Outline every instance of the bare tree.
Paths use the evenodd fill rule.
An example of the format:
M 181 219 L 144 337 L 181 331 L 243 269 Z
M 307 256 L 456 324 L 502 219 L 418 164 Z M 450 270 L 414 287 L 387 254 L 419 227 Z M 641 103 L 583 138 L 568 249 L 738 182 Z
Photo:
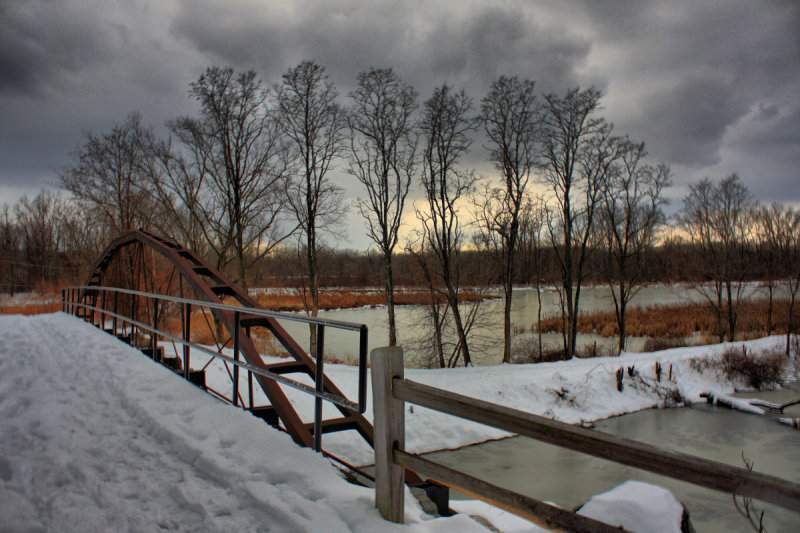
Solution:
M 766 269 L 769 295 L 768 332 L 772 332 L 772 320 L 773 292 L 778 283 L 783 284 L 789 294 L 788 309 L 786 347 L 786 354 L 789 355 L 791 346 L 791 337 L 794 332 L 794 310 L 800 288 L 800 270 L 797 265 L 800 260 L 800 210 L 780 203 L 773 203 L 772 205 L 759 208 L 756 214 L 756 233 L 761 258 Z
M 115 125 L 110 132 L 98 136 L 87 132 L 85 144 L 71 153 L 75 163 L 59 171 L 59 185 L 102 217 L 104 226 L 113 234 L 127 232 L 141 227 L 149 228 L 153 211 L 149 193 L 146 188 L 147 182 L 144 161 L 149 155 L 147 149 L 153 131 L 142 126 L 140 113 L 134 111 L 120 124 Z
M 469 134 L 475 127 L 475 120 L 468 115 L 472 109 L 471 100 L 463 90 L 454 94 L 449 86 L 443 85 L 425 102 L 420 128 L 423 139 L 423 160 L 421 179 L 424 190 L 425 209 L 417 208 L 415 213 L 421 224 L 424 242 L 434 260 L 434 275 L 444 285 L 446 300 L 451 311 L 458 338 L 459 351 L 465 365 L 471 364 L 465 321 L 458 306 L 460 285 L 459 255 L 464 238 L 463 225 L 459 217 L 460 205 L 474 189 L 476 178 L 473 172 L 460 169 L 457 165 L 459 158 L 468 152 L 471 142 Z
M 283 75 L 282 83 L 275 87 L 280 125 L 292 145 L 297 166 L 296 175 L 289 188 L 288 201 L 297 221 L 305 245 L 309 292 L 311 297 L 310 315 L 317 316 L 319 307 L 319 280 L 318 257 L 321 244 L 320 231 L 331 230 L 337 225 L 342 209 L 340 201 L 341 191 L 329 178 L 328 173 L 334 162 L 343 150 L 346 130 L 346 119 L 344 111 L 336 102 L 337 94 L 334 84 L 328 81 L 328 76 L 323 67 L 311 61 L 304 61 Z M 310 352 L 316 353 L 316 327 L 311 325 Z
M 543 199 L 540 197 L 535 199 L 527 198 L 520 213 L 520 235 L 517 246 L 522 260 L 523 270 L 529 272 L 529 279 L 533 277 L 537 300 L 537 349 L 540 358 L 543 353 L 543 346 L 541 326 L 542 314 L 543 248 L 544 233 L 547 210 Z
M 646 155 L 643 143 L 635 143 L 627 139 L 619 141 L 619 162 L 609 174 L 602 189 L 602 207 L 600 211 L 600 226 L 605 247 L 605 264 L 604 273 L 612 293 L 619 332 L 618 353 L 625 350 L 627 307 L 644 280 L 646 256 L 654 244 L 657 226 L 664 220 L 662 208 L 665 201 L 662 196 L 663 189 L 669 185 L 669 168 L 665 165 L 654 167 L 643 162 Z
M 151 190 L 159 210 L 159 215 L 154 222 L 155 228 L 162 234 L 170 237 L 204 256 L 209 256 L 212 250 L 219 252 L 214 246 L 221 240 L 210 233 L 212 228 L 219 228 L 221 216 L 214 213 L 214 196 L 210 194 L 206 172 L 209 167 L 207 160 L 211 154 L 205 143 L 192 133 L 201 133 L 195 127 L 188 131 L 180 128 L 187 125 L 186 121 L 177 120 L 168 122 L 180 144 L 178 147 L 172 145 L 172 138 L 168 141 L 156 139 L 150 148 L 153 158 L 149 161 L 148 172 L 152 186 Z M 223 267 L 224 255 L 217 253 L 218 267 Z
M 678 216 L 678 222 L 685 232 L 689 241 L 698 247 L 706 259 L 703 263 L 705 269 L 700 273 L 711 287 L 700 283 L 696 288 L 712 307 L 717 317 L 718 334 L 720 339 L 735 340 L 739 304 L 745 289 L 744 279 L 747 271 L 745 261 L 751 227 L 752 211 L 756 205 L 749 191 L 735 173 L 715 184 L 708 177 L 689 187 L 689 192 L 683 200 L 683 207 Z
M 535 95 L 533 81 L 501 76 L 492 85 L 488 94 L 482 101 L 480 119 L 489 141 L 489 158 L 501 174 L 502 185 L 488 190 L 478 214 L 488 239 L 497 238 L 497 249 L 500 262 L 500 279 L 504 293 L 503 337 L 504 341 L 503 363 L 511 363 L 511 314 L 516 245 L 520 228 L 520 214 L 526 189 L 536 162 L 536 145 L 538 138 L 540 117 L 539 105 Z
M 23 260 L 28 264 L 28 285 L 33 286 L 39 281 L 56 282 L 62 273 L 62 262 L 59 256 L 63 248 L 62 242 L 66 203 L 60 194 L 44 190 L 31 200 L 24 196 L 15 206 L 15 217 L 22 239 Z
M 560 281 L 558 286 L 562 307 L 564 356 L 570 358 L 576 353 L 577 327 L 581 286 L 586 276 L 586 263 L 594 247 L 596 209 L 599 204 L 601 187 L 615 158 L 614 141 L 610 135 L 611 127 L 604 119 L 593 117 L 599 108 L 600 91 L 592 87 L 583 91 L 577 88 L 568 91 L 563 98 L 552 94 L 544 96 L 543 125 L 544 129 L 541 153 L 543 181 L 550 187 L 555 205 L 548 218 L 548 233 L 558 264 Z
M 13 211 L 10 205 L 3 203 L 0 207 L 0 291 L 12 295 L 24 288 L 23 284 L 25 280 L 22 258 L 22 236 L 15 219 L 12 215 Z
M 161 197 L 166 198 L 170 192 L 179 197 L 188 218 L 186 231 L 190 234 L 196 230 L 195 224 L 206 229 L 206 242 L 216 248 L 219 264 L 225 264 L 229 250 L 233 255 L 238 283 L 247 289 L 246 275 L 250 265 L 265 255 L 292 233 L 292 228 L 287 228 L 282 224 L 286 206 L 285 192 L 290 160 L 280 135 L 278 124 L 266 105 L 266 92 L 253 70 L 236 74 L 231 67 L 209 67 L 197 81 L 190 84 L 190 94 L 200 103 L 201 115 L 199 119 L 183 117 L 169 123 L 171 129 L 185 147 L 192 158 L 188 164 L 183 159 L 171 159 L 164 146 L 156 147 L 164 179 L 156 179 Z M 206 187 L 211 202 L 204 206 L 198 197 L 201 186 Z
M 372 69 L 358 75 L 358 87 L 349 95 L 354 103 L 349 118 L 351 132 L 350 171 L 364 187 L 367 197 L 359 200 L 357 204 L 360 213 L 367 223 L 367 235 L 378 247 L 382 255 L 389 327 L 389 346 L 397 345 L 392 257 L 396 245 L 405 203 L 416 164 L 416 140 L 413 136 L 412 114 L 416 108 L 416 93 L 412 87 L 404 82 L 390 69 Z

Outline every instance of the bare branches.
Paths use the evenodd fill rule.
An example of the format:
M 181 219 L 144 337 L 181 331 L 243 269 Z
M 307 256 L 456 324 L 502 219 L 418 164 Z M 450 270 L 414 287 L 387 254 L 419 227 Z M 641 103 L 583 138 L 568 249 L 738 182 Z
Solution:
M 425 209 L 416 208 L 417 217 L 421 224 L 423 248 L 428 248 L 434 260 L 435 275 L 446 289 L 446 297 L 454 320 L 464 365 L 471 364 L 465 324 L 458 306 L 459 274 L 458 256 L 464 237 L 463 229 L 459 215 L 460 205 L 474 189 L 476 178 L 473 172 L 460 169 L 456 163 L 469 149 L 471 142 L 468 134 L 475 128 L 475 120 L 469 116 L 472 106 L 471 100 L 464 91 L 454 93 L 448 85 L 436 89 L 432 97 L 425 102 L 420 127 L 424 145 L 421 179 L 425 195 Z
M 494 244 L 500 256 L 500 276 L 504 292 L 504 340 L 503 363 L 511 363 L 511 326 L 510 319 L 515 253 L 520 224 L 519 218 L 526 189 L 536 162 L 536 154 L 541 118 L 539 105 L 534 92 L 534 82 L 529 80 L 520 81 L 517 77 L 501 77 L 492 84 L 488 95 L 482 100 L 480 121 L 489 140 L 490 161 L 494 162 L 502 177 L 502 186 L 486 190 L 485 200 L 478 210 L 478 217 L 487 243 L 497 240 Z
M 718 332 L 720 339 L 734 340 L 738 315 L 738 304 L 743 295 L 745 274 L 744 259 L 749 239 L 752 209 L 755 205 L 750 193 L 735 173 L 716 184 L 708 178 L 690 186 L 690 191 L 683 201 L 683 207 L 678 217 L 678 223 L 683 228 L 691 242 L 699 247 L 709 260 L 703 263 L 706 268 L 701 274 L 713 283 L 713 291 L 708 291 L 703 285 L 697 288 L 714 308 L 718 318 Z
M 59 171 L 59 186 L 68 191 L 77 199 L 102 216 L 104 226 L 113 234 L 130 231 L 141 227 L 149 228 L 152 211 L 146 176 L 146 162 L 149 156 L 147 148 L 153 135 L 151 130 L 141 126 L 141 115 L 134 111 L 120 124 L 115 125 L 109 133 L 98 135 L 86 133 L 86 143 L 71 154 L 76 163 Z
M 624 350 L 626 333 L 626 310 L 642 280 L 645 270 L 645 256 L 653 247 L 657 227 L 663 220 L 662 206 L 665 202 L 662 196 L 663 189 L 669 185 L 669 168 L 664 164 L 654 167 L 643 162 L 646 155 L 643 143 L 635 143 L 627 139 L 618 139 L 616 150 L 619 156 L 613 169 L 609 172 L 602 186 L 602 205 L 600 211 L 600 229 L 604 245 L 605 261 L 604 274 L 609 284 L 614 302 L 619 332 L 618 349 L 620 353 Z
M 328 177 L 328 172 L 344 147 L 346 120 L 344 111 L 336 102 L 337 93 L 334 85 L 330 82 L 324 68 L 311 61 L 305 61 L 284 74 L 282 83 L 274 88 L 277 104 L 277 117 L 283 133 L 288 137 L 292 150 L 292 157 L 296 170 L 288 186 L 287 201 L 294 215 L 305 242 L 309 288 L 312 300 L 311 311 L 312 316 L 317 316 L 319 305 L 319 288 L 318 255 L 320 246 L 319 231 L 331 231 L 339 225 L 343 208 L 340 201 L 341 191 Z M 312 325 L 310 343 L 312 354 L 316 349 L 316 328 Z
M 599 110 L 600 91 L 592 87 L 583 91 L 577 88 L 571 90 L 562 98 L 552 94 L 546 95 L 543 113 L 543 138 L 540 152 L 543 180 L 551 188 L 554 205 L 548 218 L 549 237 L 559 265 L 560 277 L 559 293 L 562 304 L 562 316 L 564 323 L 564 353 L 568 359 L 575 354 L 577 339 L 577 323 L 581 285 L 586 275 L 585 266 L 593 247 L 595 215 L 602 186 L 616 157 L 610 125 L 603 119 L 592 116 Z
M 206 240 L 217 252 L 218 264 L 225 265 L 228 253 L 232 251 L 240 284 L 246 288 L 246 274 L 249 265 L 267 253 L 294 231 L 282 225 L 286 204 L 284 193 L 290 167 L 286 147 L 282 141 L 278 126 L 266 104 L 266 92 L 253 70 L 237 74 L 229 67 L 210 67 L 197 81 L 190 84 L 190 94 L 200 103 L 201 115 L 199 119 L 184 117 L 170 123 L 170 128 L 188 151 L 188 160 L 177 157 L 172 158 L 160 149 L 162 168 L 167 179 L 159 180 L 161 195 L 172 193 L 178 196 L 189 210 L 191 219 L 187 224 L 190 234 L 196 222 L 205 232 Z M 199 195 L 204 187 L 208 194 L 201 199 Z
M 360 213 L 367 223 L 367 235 L 380 249 L 384 262 L 384 272 L 389 318 L 389 345 L 396 345 L 397 339 L 394 311 L 394 288 L 391 259 L 396 245 L 404 207 L 416 165 L 416 139 L 413 135 L 412 115 L 416 107 L 416 93 L 412 87 L 402 82 L 391 69 L 373 69 L 359 74 L 357 88 L 349 95 L 354 104 L 349 117 L 351 151 L 349 171 L 364 187 L 366 198 L 358 199 L 357 204 Z

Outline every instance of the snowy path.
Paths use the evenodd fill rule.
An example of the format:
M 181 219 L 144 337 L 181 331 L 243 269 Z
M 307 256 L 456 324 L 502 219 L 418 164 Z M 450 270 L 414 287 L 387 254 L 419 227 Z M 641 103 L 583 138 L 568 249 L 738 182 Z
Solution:
M 222 404 L 119 341 L 74 318 L 59 314 L 34 317 L 0 316 L 0 531 L 233 531 L 376 531 L 402 529 L 413 531 L 485 530 L 466 516 L 426 521 L 411 497 L 407 511 L 412 525 L 401 527 L 384 522 L 373 508 L 373 491 L 348 485 L 323 457 L 293 444 L 287 435 L 275 431 L 243 411 Z

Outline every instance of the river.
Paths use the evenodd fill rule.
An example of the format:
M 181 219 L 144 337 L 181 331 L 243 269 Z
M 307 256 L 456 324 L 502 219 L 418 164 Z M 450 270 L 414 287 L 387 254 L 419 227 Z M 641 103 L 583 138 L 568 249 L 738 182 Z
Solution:
M 512 437 L 454 450 L 430 453 L 426 457 L 514 491 L 570 509 L 582 505 L 594 494 L 606 491 L 629 479 L 648 481 L 668 488 L 689 510 L 692 522 L 697 532 L 752 532 L 747 522 L 736 512 L 730 495 L 589 456 L 523 437 Z M 700 404 L 691 408 L 647 410 L 596 422 L 596 430 L 742 467 L 742 454 L 754 462 L 754 470 L 800 483 L 800 431 L 778 423 L 773 415 L 761 416 Z M 755 507 L 765 510 L 765 525 L 769 532 L 797 532 L 800 514 L 755 500 Z M 800 384 L 795 384 L 775 393 L 748 393 L 748 397 L 758 396 L 771 401 L 800 397 Z M 782 416 L 800 417 L 800 406 L 794 406 Z M 450 497 L 464 497 L 454 493 Z
M 473 351 L 473 362 L 478 365 L 497 364 L 502 360 L 502 315 L 503 301 L 499 297 L 482 302 L 490 323 L 477 329 L 475 333 L 480 340 L 480 347 Z M 384 307 L 366 308 L 320 311 L 320 317 L 364 324 L 369 327 L 369 349 L 388 345 L 387 311 Z M 701 301 L 703 297 L 695 290 L 685 286 L 655 286 L 642 288 L 633 299 L 631 306 L 667 305 Z M 418 337 L 425 335 L 428 323 L 423 306 L 398 306 L 396 310 L 399 343 L 409 352 L 413 352 L 413 346 Z M 529 330 L 536 321 L 538 306 L 536 290 L 522 288 L 514 290 L 512 302 L 512 324 Z M 356 334 L 330 329 L 326 331 L 326 352 L 344 361 L 353 362 L 357 360 L 358 338 Z M 582 312 L 613 311 L 614 306 L 610 291 L 607 287 L 584 287 L 581 291 L 580 307 Z M 557 315 L 560 309 L 557 291 L 550 289 L 542 292 L 542 316 Z M 578 341 L 583 346 L 595 343 L 610 354 L 618 342 L 613 338 L 581 334 Z M 308 339 L 308 326 L 286 322 L 283 326 L 302 343 Z M 557 348 L 561 346 L 561 334 L 544 334 L 545 347 Z M 640 351 L 645 338 L 629 337 L 628 351 Z M 748 289 L 748 298 L 766 296 L 765 289 Z M 408 360 L 413 364 L 413 357 L 407 357 L 407 366 L 412 366 Z

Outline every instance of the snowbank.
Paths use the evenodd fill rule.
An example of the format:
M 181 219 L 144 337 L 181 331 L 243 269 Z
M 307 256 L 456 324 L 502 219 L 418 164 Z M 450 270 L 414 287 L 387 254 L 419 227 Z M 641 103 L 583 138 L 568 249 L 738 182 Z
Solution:
M 33 316 L 0 316 L 0 531 L 29 531 L 95 532 L 172 530 L 177 531 L 486 531 L 480 524 L 463 515 L 433 520 L 423 514 L 412 497 L 407 497 L 407 526 L 386 523 L 373 507 L 373 490 L 347 484 L 326 459 L 308 449 L 297 447 L 285 434 L 277 432 L 244 411 L 224 405 L 126 345 L 75 318 L 62 314 Z
M 723 343 L 716 345 L 679 348 L 650 353 L 625 353 L 620 357 L 604 357 L 537 364 L 485 366 L 449 369 L 405 369 L 405 378 L 418 382 L 573 424 L 587 424 L 597 420 L 654 407 L 676 406 L 681 400 L 689 402 L 701 401 L 700 393 L 707 392 L 722 395 L 733 393 L 736 386 L 717 368 L 697 361 L 719 358 L 731 344 Z M 416 406 L 406 405 L 406 445 L 409 450 L 419 452 L 458 447 L 505 436 L 502 431 Z M 354 463 L 365 464 L 372 462 L 371 449 L 361 445 L 355 431 L 324 436 L 325 448 Z M 341 365 L 326 365 L 326 374 L 344 391 L 356 391 L 357 368 Z M 744 344 L 752 354 L 782 348 L 785 338 L 780 335 L 736 344 L 737 348 Z M 313 419 L 313 403 L 301 394 L 289 391 L 288 396 L 306 419 Z M 209 378 L 221 384 L 230 380 L 224 370 L 209 371 Z M 616 374 L 620 368 L 623 373 L 623 391 L 618 391 Z M 656 362 L 661 367 L 660 382 L 656 374 Z M 371 405 L 365 415 L 372 420 Z M 330 409 L 325 416 L 335 416 L 335 411 Z
M 597 519 L 610 525 L 620 526 L 626 530 L 641 533 L 680 533 L 684 515 L 684 509 L 681 503 L 677 501 L 670 491 L 652 484 L 639 481 L 628 481 L 610 490 L 593 497 L 579 510 L 578 514 Z

